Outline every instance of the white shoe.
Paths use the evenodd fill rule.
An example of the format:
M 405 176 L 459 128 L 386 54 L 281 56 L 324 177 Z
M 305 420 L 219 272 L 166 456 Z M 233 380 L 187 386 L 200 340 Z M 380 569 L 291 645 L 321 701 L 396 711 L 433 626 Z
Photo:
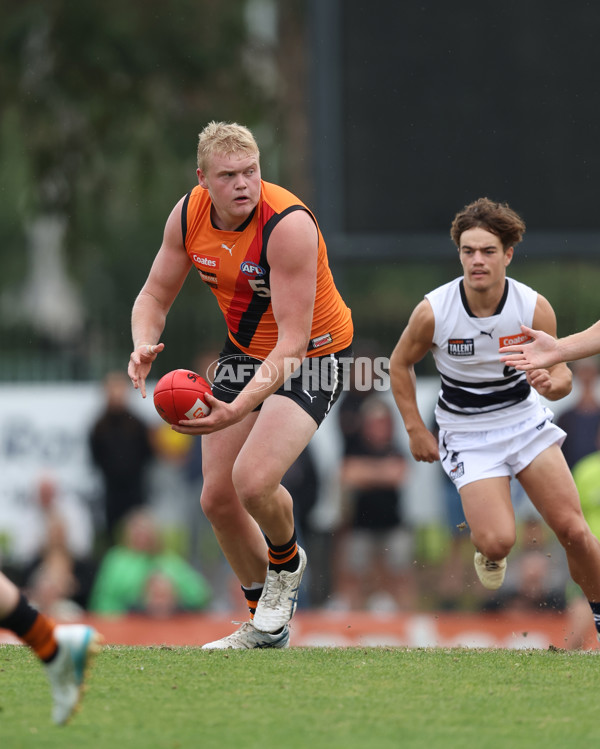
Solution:
M 251 621 L 243 622 L 240 628 L 230 635 L 218 640 L 204 644 L 201 649 L 207 650 L 230 649 L 278 648 L 285 648 L 289 647 L 289 629 L 287 625 L 283 627 L 283 630 L 277 634 L 270 634 L 265 632 L 261 632 L 256 629 Z
M 89 664 L 91 656 L 99 652 L 102 640 L 101 636 L 91 627 L 84 625 L 64 625 L 55 627 L 54 634 L 59 646 L 56 656 L 50 663 L 44 664 L 51 688 L 53 703 L 52 717 L 55 723 L 62 724 L 67 722 L 77 707 L 81 697 L 86 668 Z
M 253 622 L 255 628 L 263 632 L 271 633 L 275 632 L 287 624 L 292 617 L 297 605 L 299 587 L 306 566 L 307 560 L 304 550 L 298 546 L 299 564 L 297 570 L 292 573 L 285 570 L 278 572 L 269 569 L 262 594 L 257 606 Z
M 504 580 L 507 566 L 507 562 L 506 558 L 496 561 L 490 560 L 481 553 L 476 551 L 474 557 L 474 565 L 478 576 L 483 586 L 490 590 L 495 590 L 501 587 Z

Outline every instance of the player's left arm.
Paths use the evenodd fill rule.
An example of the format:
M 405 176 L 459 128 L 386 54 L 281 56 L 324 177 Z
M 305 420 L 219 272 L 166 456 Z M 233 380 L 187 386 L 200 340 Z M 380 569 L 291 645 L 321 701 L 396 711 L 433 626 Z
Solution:
M 226 403 L 208 395 L 207 400 L 212 409 L 210 414 L 190 424 L 174 427 L 175 431 L 195 435 L 219 430 L 240 421 L 283 384 L 284 380 L 300 365 L 305 356 L 310 338 L 316 289 L 318 246 L 318 233 L 314 221 L 305 210 L 296 210 L 284 217 L 273 230 L 268 242 L 267 255 L 270 268 L 270 288 L 272 309 L 278 328 L 278 339 L 266 362 L 257 369 L 253 377 L 231 403 Z
M 278 331 L 277 343 L 268 356 L 268 365 L 258 369 L 255 375 L 257 382 L 264 383 L 270 379 L 269 385 L 262 390 L 253 387 L 252 380 L 234 401 L 246 412 L 250 412 L 269 395 L 277 390 L 288 376 L 299 367 L 306 354 L 310 338 L 316 292 L 318 245 L 319 240 L 316 225 L 309 213 L 304 210 L 296 210 L 284 217 L 273 230 L 269 239 L 267 254 L 270 270 L 271 305 Z
M 545 369 L 535 369 L 527 372 L 527 378 L 531 385 L 543 396 L 552 401 L 561 399 L 571 392 L 572 386 L 572 374 L 570 369 L 563 361 Z M 539 293 L 532 323 L 534 329 L 541 330 L 555 338 L 557 334 L 557 325 L 555 312 L 549 302 Z

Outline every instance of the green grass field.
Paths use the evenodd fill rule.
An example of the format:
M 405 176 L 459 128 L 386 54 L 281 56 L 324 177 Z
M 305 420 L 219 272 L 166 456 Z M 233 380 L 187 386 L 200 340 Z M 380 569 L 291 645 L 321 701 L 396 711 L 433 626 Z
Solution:
M 127 749 L 236 748 L 240 749 L 397 747 L 450 748 L 589 747 L 600 741 L 597 687 L 600 680 L 600 662 L 595 654 L 554 651 L 371 648 L 270 650 L 205 652 L 195 648 L 106 647 L 95 660 L 82 708 L 67 727 L 57 727 L 50 723 L 50 696 L 42 668 L 28 649 L 17 646 L 0 646 L 0 746 L 4 749 L 59 747 Z

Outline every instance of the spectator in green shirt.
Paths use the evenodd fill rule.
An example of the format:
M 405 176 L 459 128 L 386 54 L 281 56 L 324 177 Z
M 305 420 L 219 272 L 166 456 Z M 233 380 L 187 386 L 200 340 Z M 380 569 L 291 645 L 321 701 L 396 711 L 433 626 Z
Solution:
M 573 475 L 580 497 L 582 510 L 591 529 L 595 536 L 600 538 L 600 451 L 596 451 L 578 461 L 573 468 Z
M 91 612 L 101 614 L 123 614 L 131 612 L 145 613 L 162 617 L 181 612 L 203 610 L 207 605 L 212 594 L 205 578 L 177 553 L 165 550 L 157 524 L 149 511 L 145 509 L 136 509 L 127 517 L 124 527 L 122 543 L 109 549 L 102 560 L 92 589 L 89 608 Z
M 583 513 L 593 534 L 600 539 L 600 449 L 584 457 L 575 464 L 572 470 L 573 476 L 580 498 Z M 593 629 L 588 606 L 580 589 L 572 583 L 567 589 L 569 620 L 567 631 L 566 642 L 567 648 L 578 649 L 584 647 L 590 633 Z M 600 439 L 597 437 L 597 444 L 600 444 Z

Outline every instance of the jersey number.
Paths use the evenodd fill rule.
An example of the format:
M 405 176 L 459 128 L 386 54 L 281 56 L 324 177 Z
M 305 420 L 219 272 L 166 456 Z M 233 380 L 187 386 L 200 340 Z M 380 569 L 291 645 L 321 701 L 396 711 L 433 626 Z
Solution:
M 248 283 L 252 289 L 258 296 L 265 297 L 271 297 L 271 290 L 266 285 L 266 280 L 263 278 L 257 278 L 255 279 L 249 279 Z

